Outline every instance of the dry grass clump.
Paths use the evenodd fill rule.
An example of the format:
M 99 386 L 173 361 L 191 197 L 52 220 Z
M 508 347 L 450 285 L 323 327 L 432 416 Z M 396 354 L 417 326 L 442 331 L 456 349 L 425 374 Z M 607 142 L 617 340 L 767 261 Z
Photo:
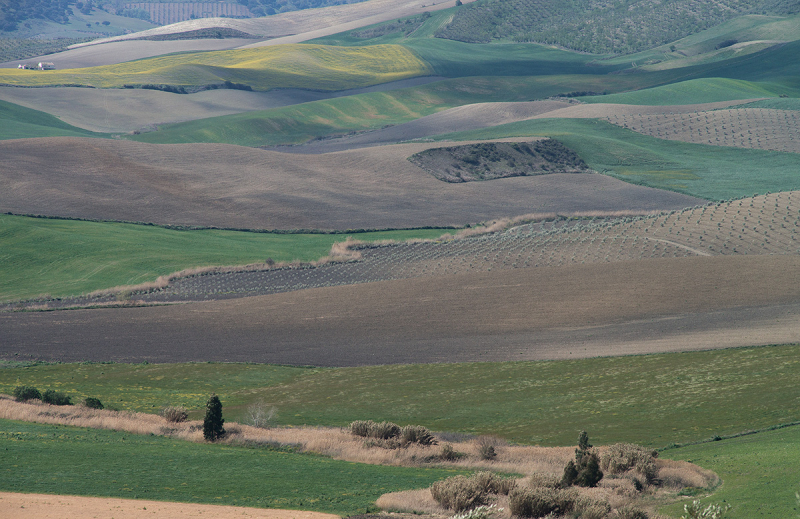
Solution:
M 434 483 L 430 489 L 433 499 L 446 509 L 459 513 L 483 505 L 489 504 L 493 497 L 499 495 L 508 495 L 517 486 L 514 480 L 499 477 L 493 473 L 484 471 L 468 477 L 461 475 L 451 477 Z
M 603 471 L 609 475 L 629 474 L 633 477 L 637 475 L 641 476 L 648 484 L 652 484 L 655 480 L 658 474 L 658 470 L 656 464 L 657 452 L 637 445 L 624 443 L 617 443 L 606 448 L 601 457 L 600 462 L 600 466 Z
M 160 414 L 163 418 L 169 422 L 174 423 L 180 423 L 185 422 L 188 418 L 188 413 L 185 407 L 179 406 L 166 406 L 161 410 Z

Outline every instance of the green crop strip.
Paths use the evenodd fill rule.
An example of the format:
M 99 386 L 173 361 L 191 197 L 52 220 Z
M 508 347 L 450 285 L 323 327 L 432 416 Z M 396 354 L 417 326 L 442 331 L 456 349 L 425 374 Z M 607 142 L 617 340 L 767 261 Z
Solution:
M 37 365 L 0 369 L 0 392 L 9 393 L 17 385 L 32 385 L 41 389 L 53 388 L 81 399 L 91 395 L 114 407 L 155 412 L 163 405 L 183 403 L 200 410 L 208 392 L 216 391 L 226 403 L 226 416 L 232 420 L 243 419 L 247 404 L 266 401 L 277 408 L 279 422 L 285 425 L 345 425 L 356 419 L 390 420 L 400 424 L 421 424 L 433 430 L 498 435 L 518 442 L 545 445 L 573 445 L 577 431 L 587 430 L 599 445 L 625 441 L 657 447 L 708 439 L 800 420 L 800 390 L 795 382 L 800 374 L 800 345 L 790 345 L 713 351 L 564 361 L 377 366 L 356 368 L 308 369 L 236 364 L 177 364 L 171 365 L 75 364 Z
M 0 420 L 0 449 L 4 454 L 0 477 L 0 488 L 4 491 L 95 496 L 319 511 L 347 516 L 374 510 L 374 502 L 381 495 L 388 492 L 426 487 L 434 481 L 458 473 L 450 470 L 379 466 L 337 461 L 326 457 L 273 450 L 190 443 L 157 436 L 145 436 L 128 433 L 35 424 Z
M 219 265 L 241 265 L 265 261 L 268 257 L 276 261 L 313 261 L 327 255 L 333 242 L 344 241 L 347 235 L 321 234 L 281 234 L 211 230 L 180 231 L 153 226 L 103 222 L 93 222 L 0 215 L 0 241 L 3 245 L 0 255 L 0 300 L 21 299 L 47 293 L 53 296 L 74 295 L 116 286 L 137 284 L 188 268 Z M 443 234 L 444 230 L 428 229 L 423 230 L 352 233 L 353 238 L 366 240 L 435 238 Z

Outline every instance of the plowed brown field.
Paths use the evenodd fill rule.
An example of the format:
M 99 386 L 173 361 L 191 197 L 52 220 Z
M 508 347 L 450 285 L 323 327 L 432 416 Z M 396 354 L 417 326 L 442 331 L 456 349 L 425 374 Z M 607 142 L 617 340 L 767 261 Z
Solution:
M 703 203 L 697 198 L 633 185 L 598 174 L 572 174 L 514 178 L 457 185 L 441 182 L 408 161 L 406 157 L 430 147 L 448 145 L 425 143 L 390 146 L 319 155 L 298 155 L 235 146 L 207 144 L 156 145 L 100 139 L 52 138 L 0 141 L 0 211 L 24 214 L 239 228 L 294 229 L 349 229 L 460 225 L 508 216 L 535 212 L 616 211 L 644 211 L 677 209 Z
M 395 363 L 444 362 L 568 358 L 703 349 L 800 341 L 800 257 L 794 255 L 692 257 L 493 271 L 333 287 L 215 302 L 153 307 L 0 314 L 0 358 L 79 361 L 84 360 L 134 362 L 229 361 L 335 366 Z

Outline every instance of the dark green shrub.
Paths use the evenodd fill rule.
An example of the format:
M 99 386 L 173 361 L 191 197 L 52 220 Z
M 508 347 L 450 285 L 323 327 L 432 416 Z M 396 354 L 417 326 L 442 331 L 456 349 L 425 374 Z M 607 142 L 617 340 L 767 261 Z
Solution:
M 203 425 L 203 435 L 206 440 L 212 442 L 225 436 L 225 431 L 223 427 L 224 421 L 222 417 L 222 405 L 218 397 L 213 393 L 209 399 L 206 406 L 206 412 Z
M 42 396 L 40 392 L 37 388 L 30 386 L 26 386 L 18 386 L 13 389 L 12 395 L 16 401 L 20 402 L 24 402 L 33 399 L 37 399 L 41 400 Z
M 92 397 L 87 397 L 84 401 L 84 405 L 89 408 L 94 409 L 104 409 L 104 406 L 99 399 Z
M 61 392 L 56 391 L 51 389 L 48 389 L 43 393 L 41 398 L 42 402 L 53 405 L 62 406 L 68 405 L 72 405 L 71 398 L 67 395 Z

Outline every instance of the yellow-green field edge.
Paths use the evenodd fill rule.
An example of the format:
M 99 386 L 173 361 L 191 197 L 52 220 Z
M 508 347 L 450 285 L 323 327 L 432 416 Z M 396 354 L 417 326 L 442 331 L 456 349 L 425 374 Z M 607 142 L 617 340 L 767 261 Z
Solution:
M 57 297 L 83 294 L 93 291 L 154 281 L 157 277 L 192 268 L 262 263 L 269 259 L 278 262 L 311 262 L 328 255 L 333 243 L 345 240 L 349 236 L 367 242 L 387 239 L 436 238 L 455 229 L 357 230 L 335 234 L 309 231 L 259 232 L 240 230 L 167 228 L 153 225 L 45 218 L 0 214 L 0 227 L 0 301 L 18 300 L 44 296 Z

